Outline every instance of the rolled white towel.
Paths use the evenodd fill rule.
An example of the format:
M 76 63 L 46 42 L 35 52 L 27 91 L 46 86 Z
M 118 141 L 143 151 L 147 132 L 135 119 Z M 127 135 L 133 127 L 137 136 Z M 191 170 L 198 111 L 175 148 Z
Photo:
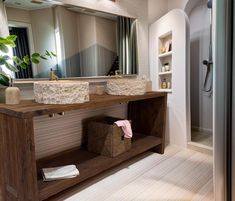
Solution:
M 43 180 L 46 181 L 50 181 L 64 179 L 73 178 L 78 176 L 79 175 L 79 171 L 75 165 L 68 165 L 66 166 L 57 167 L 49 168 L 44 168 L 42 169 L 43 175 Z

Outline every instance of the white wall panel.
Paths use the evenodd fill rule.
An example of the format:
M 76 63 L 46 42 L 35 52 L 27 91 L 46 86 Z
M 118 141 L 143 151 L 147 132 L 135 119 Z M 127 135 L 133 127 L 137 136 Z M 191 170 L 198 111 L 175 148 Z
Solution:
M 182 10 L 178 9 L 174 9 L 165 15 L 157 21 L 150 26 L 150 31 L 149 35 L 150 41 L 149 45 L 150 57 L 150 75 L 153 85 L 153 90 L 159 90 L 160 88 L 158 80 L 159 66 L 158 58 L 159 52 L 159 37 L 160 37 L 167 33 L 172 33 L 172 93 L 168 93 L 168 101 L 167 122 L 166 129 L 167 141 L 172 144 L 186 148 L 188 138 L 190 130 L 190 120 L 189 95 L 188 91 L 189 67 L 189 27 L 188 20 L 186 14 Z

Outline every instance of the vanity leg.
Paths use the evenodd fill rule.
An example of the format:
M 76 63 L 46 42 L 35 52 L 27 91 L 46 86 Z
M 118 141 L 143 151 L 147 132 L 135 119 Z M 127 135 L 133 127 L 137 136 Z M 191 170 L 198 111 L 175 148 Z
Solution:
M 163 96 L 165 97 L 162 97 L 161 103 L 158 105 L 160 105 L 160 109 L 158 113 L 157 114 L 155 121 L 161 123 L 156 123 L 155 128 L 156 129 L 157 129 L 161 130 L 162 136 L 162 144 L 161 144 L 154 148 L 153 148 L 152 152 L 153 151 L 157 153 L 164 154 L 165 146 L 165 138 L 166 122 L 167 106 L 167 96 Z M 156 134 L 155 136 L 157 136 Z
M 38 201 L 37 179 L 36 166 L 35 153 L 34 138 L 33 119 L 23 119 L 9 116 L 4 114 L 0 114 L 0 131 L 1 135 L 0 140 L 0 145 L 1 177 L 2 175 L 1 181 L 4 181 L 1 183 L 2 195 L 2 200 L 7 201 Z
M 167 100 L 167 94 L 163 95 L 165 96 L 159 96 L 161 97 L 147 99 L 139 101 L 134 101 L 129 103 L 128 106 L 128 118 L 133 121 L 132 122 L 132 128 L 134 132 L 135 133 L 139 133 L 147 135 L 150 135 L 158 137 L 162 139 L 162 144 L 158 145 L 157 147 L 152 149 L 155 152 L 162 154 L 164 153 L 165 143 L 165 132 L 166 122 Z

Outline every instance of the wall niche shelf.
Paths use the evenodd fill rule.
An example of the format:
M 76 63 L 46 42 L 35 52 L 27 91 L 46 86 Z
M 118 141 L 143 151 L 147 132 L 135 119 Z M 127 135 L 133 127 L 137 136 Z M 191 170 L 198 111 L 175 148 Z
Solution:
M 162 58 L 167 57 L 172 55 L 172 51 L 168 52 L 158 55 L 160 56 L 157 57 Z
M 172 32 L 168 32 L 162 35 L 158 38 L 159 42 L 159 47 L 158 64 L 159 62 L 158 69 L 158 73 L 159 91 L 170 92 L 172 92 L 172 49 Z
M 172 73 L 172 71 L 169 71 L 165 72 L 161 72 L 160 71 L 159 76 L 164 75 L 171 75 Z
M 163 92 L 172 93 L 172 89 L 159 89 L 158 92 Z
M 0 104 L 0 160 L 5 162 L 0 164 L 1 175 L 0 190 L 4 201 L 11 201 L 15 200 L 20 201 L 39 201 L 46 200 L 55 195 L 98 174 L 146 151 L 151 150 L 163 154 L 165 145 L 165 130 L 167 102 L 167 93 L 159 92 L 149 92 L 144 95 L 138 96 L 133 96 L 91 95 L 89 102 L 81 104 L 63 105 L 47 105 L 35 103 L 33 100 L 23 101 L 18 105 L 12 105 Z M 132 142 L 132 149 L 116 157 L 111 158 L 95 154 L 87 151 L 87 141 L 84 140 L 81 147 L 63 151 L 54 155 L 36 160 L 35 155 L 35 141 L 34 136 L 35 132 L 34 127 L 34 117 L 70 111 L 116 105 L 122 103 L 128 103 L 128 117 L 132 122 L 132 128 L 134 135 Z M 67 165 L 69 164 L 75 164 L 80 171 L 80 175 L 76 178 L 47 182 L 43 182 L 41 172 L 42 168 Z M 82 133 L 83 137 L 87 136 L 86 129 Z

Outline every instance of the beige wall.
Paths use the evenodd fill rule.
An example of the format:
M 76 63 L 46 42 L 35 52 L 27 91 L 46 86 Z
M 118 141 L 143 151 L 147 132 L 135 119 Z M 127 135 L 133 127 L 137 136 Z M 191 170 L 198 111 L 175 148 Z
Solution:
M 2 1 L 0 3 L 0 20 L 1 24 L 0 29 L 0 36 L 4 36 L 8 35 L 8 31 L 7 18 L 6 14 L 5 7 Z
M 64 7 L 60 6 L 57 6 L 55 9 L 59 16 L 61 29 L 60 28 L 61 34 L 62 38 L 63 36 L 64 46 L 64 50 L 65 58 L 68 58 L 79 52 L 79 48 L 78 33 L 79 29 L 78 31 L 76 24 L 77 24 L 77 14 L 74 12 L 68 10 Z
M 57 24 L 60 28 L 64 49 L 64 54 L 65 58 L 71 57 L 76 54 L 80 51 L 88 48 L 97 43 L 106 48 L 116 52 L 116 25 L 115 21 L 99 17 L 89 15 L 85 14 L 77 13 L 76 12 L 67 10 L 66 7 L 58 6 L 55 8 Z
M 116 52 L 116 22 L 108 19 L 87 14 L 83 14 L 70 10 L 65 7 L 60 6 L 56 6 L 55 10 L 55 14 L 56 28 L 58 28 L 60 32 L 62 48 L 63 52 L 62 67 L 63 71 L 62 76 L 70 77 L 73 76 L 94 76 L 106 74 L 106 66 L 110 66 L 109 63 L 105 63 L 104 72 L 99 74 L 99 65 L 103 67 L 103 64 L 99 64 L 98 50 L 100 46 L 112 51 L 112 52 Z M 99 45 L 99 47 L 94 45 Z
M 148 0 L 148 20 L 149 24 L 152 24 L 153 23 L 168 12 L 168 4 L 166 0 Z
M 106 18 L 99 17 L 83 14 L 78 14 L 78 22 L 80 42 L 80 50 L 86 49 L 87 48 L 93 45 L 98 43 L 100 45 L 106 48 L 115 52 L 117 51 L 116 48 L 116 22 L 112 20 L 104 19 Z
M 79 26 L 78 26 L 79 31 L 80 43 L 80 50 L 83 50 L 88 48 L 96 43 L 96 21 L 95 16 L 88 15 L 84 14 L 77 14 L 78 16 L 78 22 L 77 22 Z
M 168 0 L 168 10 L 171 10 L 176 8 L 184 10 L 186 6 L 186 4 L 187 4 L 189 0 Z M 192 1 L 196 1 L 198 0 L 194 0 Z
M 104 47 L 114 52 L 117 52 L 116 40 L 117 26 L 117 22 L 112 20 L 104 19 L 106 18 L 96 17 L 96 31 L 97 43 L 103 47 Z
M 32 25 L 33 35 L 35 51 L 40 53 L 42 54 L 46 51 L 44 50 L 52 51 L 56 53 L 55 34 L 54 31 L 54 22 L 53 9 L 51 8 L 44 8 L 46 9 L 42 9 L 31 11 L 30 12 L 31 19 Z M 57 64 L 56 63 L 56 59 L 54 57 L 52 60 L 50 59 L 46 61 L 42 60 L 38 66 L 38 73 L 45 71 L 45 69 L 50 70 L 50 67 L 52 67 Z
M 54 20 L 53 9 L 51 8 L 40 9 L 31 11 L 20 9 L 7 7 L 6 9 L 8 21 L 12 21 L 24 23 L 31 24 L 32 28 L 33 39 L 33 43 L 34 51 L 42 54 L 46 51 L 44 50 L 52 51 L 56 53 L 56 48 L 54 30 Z M 37 71 L 39 74 L 45 70 L 45 67 L 49 72 L 49 68 L 55 65 L 56 65 L 56 59 L 54 58 L 51 60 L 46 60 L 48 61 L 41 60 L 40 64 L 36 65 L 37 70 L 34 73 Z
M 101 0 L 103 1 L 85 0 L 58 0 L 60 1 L 69 4 L 71 4 L 83 7 L 102 11 L 125 16 L 138 18 L 138 38 L 139 36 L 138 44 L 139 66 L 139 74 L 141 75 L 145 75 L 149 76 L 149 71 L 148 48 L 148 42 L 149 44 L 148 37 L 148 1 L 146 0 L 118 0 L 115 2 Z
M 173 9 L 180 9 L 185 10 L 188 15 L 190 13 L 192 8 L 200 1 L 204 1 L 205 3 L 205 0 L 148 0 L 148 14 L 149 24 L 153 23 L 164 15 L 169 11 Z
M 30 12 L 27 10 L 20 9 L 8 7 L 6 9 L 8 21 L 13 21 L 27 23 L 31 23 L 31 19 Z

